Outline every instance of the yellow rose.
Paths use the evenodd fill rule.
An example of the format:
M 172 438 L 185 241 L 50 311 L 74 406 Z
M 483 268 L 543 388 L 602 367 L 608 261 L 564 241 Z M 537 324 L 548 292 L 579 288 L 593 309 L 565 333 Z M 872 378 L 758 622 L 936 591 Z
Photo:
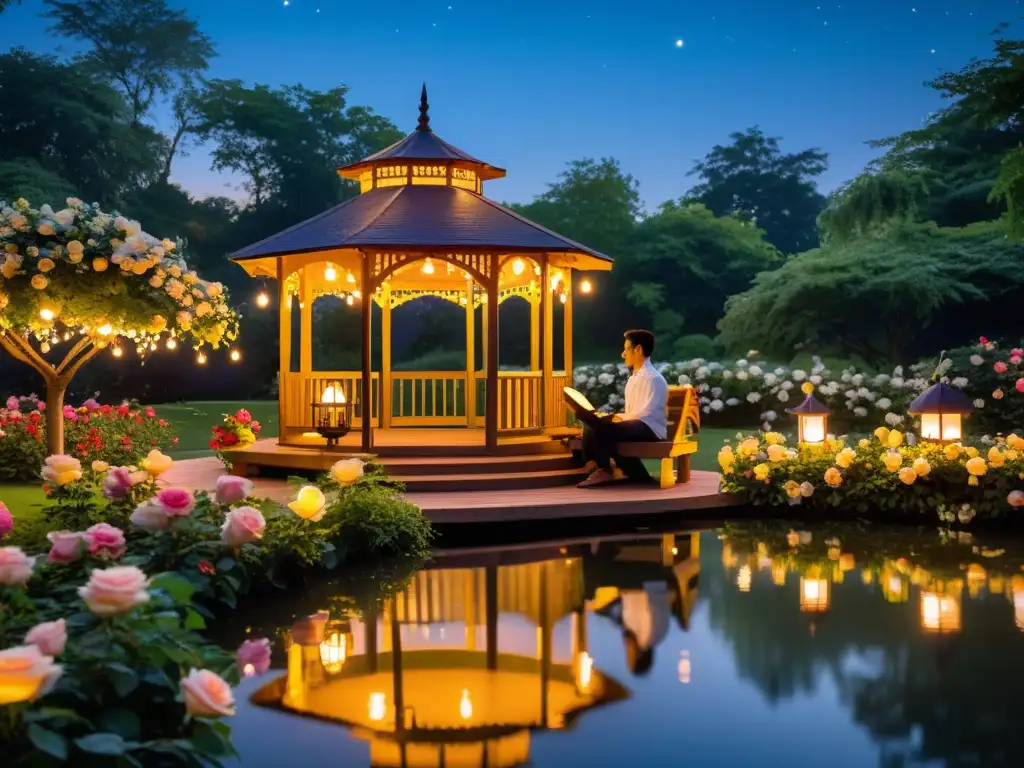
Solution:
M 912 466 L 918 477 L 925 477 L 931 472 L 931 464 L 925 459 L 921 457 L 915 459 Z
M 162 287 L 164 282 L 163 279 L 157 276 L 150 277 L 149 283 L 152 287 L 157 288 Z
M 43 480 L 61 486 L 82 479 L 82 474 L 81 464 L 79 460 L 67 455 L 55 454 L 46 458 L 41 473 Z
M 153 449 L 149 453 L 141 462 L 142 468 L 146 470 L 152 477 L 156 478 L 163 474 L 171 468 L 173 464 L 173 460 L 158 449 Z
M 856 457 L 856 454 L 854 450 L 850 448 L 845 448 L 835 455 L 835 464 L 842 469 L 847 469 L 852 464 Z
M 902 464 L 903 458 L 901 454 L 897 451 L 891 450 L 882 455 L 882 459 L 884 466 L 891 472 L 896 472 Z
M 809 481 L 805 481 L 800 484 L 800 492 L 803 497 L 808 498 L 812 496 L 814 492 L 814 487 Z
M 1017 451 L 1024 451 L 1024 439 L 1012 432 L 1006 439 L 1007 445 L 1010 449 Z
M 718 462 L 721 468 L 728 473 L 731 469 L 736 460 L 736 457 L 732 450 L 731 446 L 726 445 L 718 452 Z
M 137 275 L 142 275 L 146 272 L 150 265 L 148 261 L 139 261 L 135 262 L 132 268 L 133 273 Z
M 987 471 L 987 465 L 985 460 L 978 456 L 968 459 L 965 466 L 967 470 L 971 475 L 976 477 L 985 475 Z
M 903 442 L 904 437 L 902 433 L 897 430 L 892 430 L 888 435 L 886 441 L 890 448 L 898 448 Z
M 1005 452 L 1005 458 L 1008 460 L 1013 461 L 1017 460 L 1020 456 L 1020 451 L 1010 449 Z
M 125 257 L 120 263 L 120 269 L 124 272 L 130 272 L 134 269 L 135 263 L 134 259 L 129 257 Z
M 351 485 L 363 477 L 365 464 L 362 460 L 356 458 L 340 460 L 333 465 L 330 470 L 331 479 L 340 485 L 344 486 Z
M 769 445 L 778 445 L 784 442 L 785 439 L 783 435 L 777 432 L 772 431 L 765 433 L 764 438 L 765 442 Z
M 767 480 L 770 470 L 770 466 L 764 463 L 760 463 L 755 466 L 753 470 L 755 478 L 760 481 L 764 481 Z
M 737 454 L 741 459 L 745 459 L 757 452 L 759 447 L 758 440 L 752 437 L 748 437 L 739 444 L 737 448 Z
M 870 442 L 867 438 L 863 438 L 858 441 L 858 448 L 864 450 L 870 447 Z
M 767 455 L 770 461 L 775 462 L 779 462 L 785 460 L 788 454 L 786 449 L 784 446 L 777 444 L 770 444 L 767 449 Z
M 1002 467 L 1005 462 L 1005 456 L 996 446 L 992 446 L 988 452 L 988 460 L 990 465 L 994 467 Z
M 288 507 L 298 516 L 309 521 L 316 522 L 320 520 L 326 512 L 326 499 L 323 493 L 316 486 L 308 485 L 300 489 L 295 500 L 289 503 Z
M 793 480 L 790 480 L 785 483 L 784 488 L 788 497 L 791 498 L 797 498 L 801 496 L 800 484 Z
M 950 443 L 943 447 L 943 453 L 946 459 L 950 461 L 955 461 L 959 456 L 961 452 L 961 446 L 957 443 Z
M 801 392 L 805 395 L 809 395 L 813 394 L 814 390 L 814 384 L 806 380 L 801 386 Z
M 92 267 L 95 272 L 103 272 L 107 270 L 108 266 L 108 261 L 104 258 L 98 257 L 93 259 L 92 263 Z
M 55 268 L 56 264 L 52 259 L 48 258 L 43 258 L 39 260 L 37 265 L 40 272 L 49 272 Z
M 91 465 L 92 471 L 96 473 L 103 473 L 109 471 L 109 463 L 98 460 L 94 460 Z
M 978 449 L 972 446 L 964 448 L 964 451 L 969 458 L 973 458 L 979 456 L 979 452 Z
M 888 427 L 880 426 L 873 433 L 876 438 L 884 445 L 888 445 L 889 431 Z
M 907 485 L 912 485 L 917 480 L 918 476 L 917 472 L 912 467 L 904 467 L 899 470 L 898 476 L 901 482 Z
M 18 270 L 18 266 L 12 261 L 6 260 L 0 270 L 0 274 L 2 274 L 4 278 L 11 279 L 15 276 Z
M 60 666 L 54 664 L 52 656 L 44 655 L 34 643 L 0 651 L 0 706 L 33 700 L 47 693 L 63 672 Z
M 167 321 L 162 315 L 154 315 L 151 320 L 147 330 L 153 334 L 160 334 L 167 326 Z
M 32 276 L 30 283 L 31 282 L 32 287 L 38 290 L 42 290 L 46 288 L 48 284 L 48 281 L 46 277 L 40 274 Z
M 824 480 L 829 486 L 835 488 L 841 485 L 843 480 L 842 475 L 839 469 L 835 467 L 829 467 L 824 474 Z

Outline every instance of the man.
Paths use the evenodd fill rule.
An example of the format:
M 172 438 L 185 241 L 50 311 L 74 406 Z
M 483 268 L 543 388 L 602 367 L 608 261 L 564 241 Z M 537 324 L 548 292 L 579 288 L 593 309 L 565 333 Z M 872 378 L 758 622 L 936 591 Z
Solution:
M 652 480 L 640 460 L 615 457 L 615 444 L 627 442 L 663 441 L 667 435 L 667 408 L 668 386 L 666 381 L 650 362 L 654 347 L 654 335 L 648 330 L 630 330 L 625 333 L 622 358 L 632 373 L 625 387 L 625 410 L 623 414 L 612 416 L 590 412 L 581 412 L 580 417 L 584 422 L 582 445 L 584 458 L 592 468 L 590 476 L 578 485 L 583 488 L 595 487 L 626 478 L 646 482 Z M 611 467 L 615 458 L 616 468 Z

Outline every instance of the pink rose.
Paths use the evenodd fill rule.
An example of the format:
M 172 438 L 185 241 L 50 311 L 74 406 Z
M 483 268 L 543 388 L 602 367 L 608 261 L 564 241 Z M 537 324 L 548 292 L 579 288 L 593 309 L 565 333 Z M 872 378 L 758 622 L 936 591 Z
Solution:
M 10 411 L 15 411 L 19 410 L 19 402 L 18 398 L 14 396 L 10 396 L 6 402 L 6 409 Z
M 130 522 L 137 527 L 151 533 L 168 529 L 170 523 L 170 519 L 162 507 L 153 498 L 136 507 L 130 518 Z
M 67 565 L 78 560 L 82 557 L 83 534 L 78 532 L 62 531 L 55 531 L 47 534 L 47 538 L 51 543 L 51 548 L 48 557 L 49 562 Z
M 235 712 L 235 703 L 230 686 L 213 671 L 194 669 L 180 681 L 180 690 L 189 716 L 215 718 L 225 716 L 233 716 Z
M 221 537 L 225 545 L 234 549 L 238 548 L 245 544 L 260 540 L 263 535 L 266 524 L 263 516 L 260 511 L 252 507 L 240 507 L 229 512 L 221 529 Z
M 119 559 L 124 553 L 126 549 L 125 534 L 119 529 L 106 523 L 99 523 L 88 528 L 84 534 L 89 554 L 100 559 Z
M 7 507 L 0 501 L 0 540 L 13 530 L 13 518 Z
M 103 496 L 108 499 L 118 499 L 123 498 L 129 495 L 133 484 L 131 472 L 127 467 L 114 467 L 108 472 L 103 481 Z
M 1005 373 L 1007 369 L 1007 364 L 1002 361 L 997 361 L 993 367 L 994 371 L 999 374 Z
M 1022 358 L 1021 356 L 1011 355 L 1009 359 L 1009 362 L 1014 365 L 1020 365 Z
M 150 596 L 146 590 L 148 583 L 146 576 L 141 570 L 133 566 L 118 566 L 105 569 L 98 569 L 91 572 L 87 586 L 78 588 L 78 594 L 94 614 L 101 616 L 108 616 L 126 613 L 149 600 Z
M 245 409 L 240 409 L 235 416 L 236 420 L 241 424 L 248 424 L 252 422 L 252 417 L 249 411 Z
M 1018 392 L 1024 393 L 1024 378 L 1020 378 L 1015 382 L 1015 387 Z
M 999 400 L 1004 397 L 1004 393 L 1001 389 L 997 389 L 993 391 L 992 396 L 994 399 Z
M 177 488 L 167 488 L 158 492 L 155 498 L 157 503 L 169 517 L 183 516 L 187 516 L 191 513 L 195 506 L 195 502 L 191 493 L 183 489 Z
M 1013 507 L 1024 507 L 1024 491 L 1018 490 L 1014 490 L 1009 493 L 1007 499 L 1008 504 Z
M 1011 356 L 1020 358 L 1024 358 L 1024 349 L 1020 348 L 1015 348 L 1011 350 Z
M 11 586 L 21 586 L 27 583 L 32 574 L 35 558 L 27 556 L 19 547 L 1 547 L 0 552 L 0 585 Z
M 64 618 L 56 621 L 41 623 L 29 631 L 25 639 L 25 643 L 34 645 L 44 654 L 51 656 L 63 654 L 67 640 L 66 624 Z
M 217 478 L 215 497 L 216 501 L 221 504 L 230 504 L 238 502 L 250 496 L 254 488 L 254 483 L 247 478 L 231 475 L 224 475 Z
M 0 706 L 12 703 L 37 699 L 49 692 L 62 673 L 62 667 L 54 664 L 51 656 L 43 654 L 36 645 L 30 644 L 0 651 Z
M 236 657 L 238 667 L 245 676 L 262 675 L 268 671 L 271 663 L 271 649 L 270 640 L 265 638 L 247 640 L 239 647 Z

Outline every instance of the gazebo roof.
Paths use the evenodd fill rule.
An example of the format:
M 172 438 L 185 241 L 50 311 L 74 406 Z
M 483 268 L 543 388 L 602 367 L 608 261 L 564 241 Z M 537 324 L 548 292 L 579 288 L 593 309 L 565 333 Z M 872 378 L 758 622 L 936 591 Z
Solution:
M 349 248 L 368 248 L 428 251 L 475 248 L 511 253 L 548 252 L 576 254 L 586 257 L 577 268 L 606 270 L 611 268 L 612 258 L 558 234 L 485 197 L 461 188 L 444 186 L 399 186 L 374 189 L 230 255 L 231 260 L 242 262 L 253 259 Z

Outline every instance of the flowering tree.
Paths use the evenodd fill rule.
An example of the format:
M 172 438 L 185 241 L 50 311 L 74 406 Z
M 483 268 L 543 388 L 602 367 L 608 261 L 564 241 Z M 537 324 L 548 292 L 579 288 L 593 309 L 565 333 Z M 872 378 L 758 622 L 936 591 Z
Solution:
M 48 204 L 34 210 L 24 198 L 10 205 L 0 200 L 0 346 L 17 359 L 33 367 L 46 380 L 46 418 L 48 450 L 53 455 L 63 453 L 63 402 L 69 383 L 81 367 L 106 347 L 120 357 L 122 344 L 131 343 L 142 356 L 164 341 L 169 349 L 186 342 L 197 349 L 208 343 L 214 350 L 238 337 L 238 316 L 229 306 L 222 284 L 203 281 L 183 262 L 178 241 L 159 240 L 143 232 L 138 222 L 101 211 L 99 207 L 69 197 L 66 208 L 55 212 Z M 63 355 L 59 357 L 58 346 L 67 345 Z

